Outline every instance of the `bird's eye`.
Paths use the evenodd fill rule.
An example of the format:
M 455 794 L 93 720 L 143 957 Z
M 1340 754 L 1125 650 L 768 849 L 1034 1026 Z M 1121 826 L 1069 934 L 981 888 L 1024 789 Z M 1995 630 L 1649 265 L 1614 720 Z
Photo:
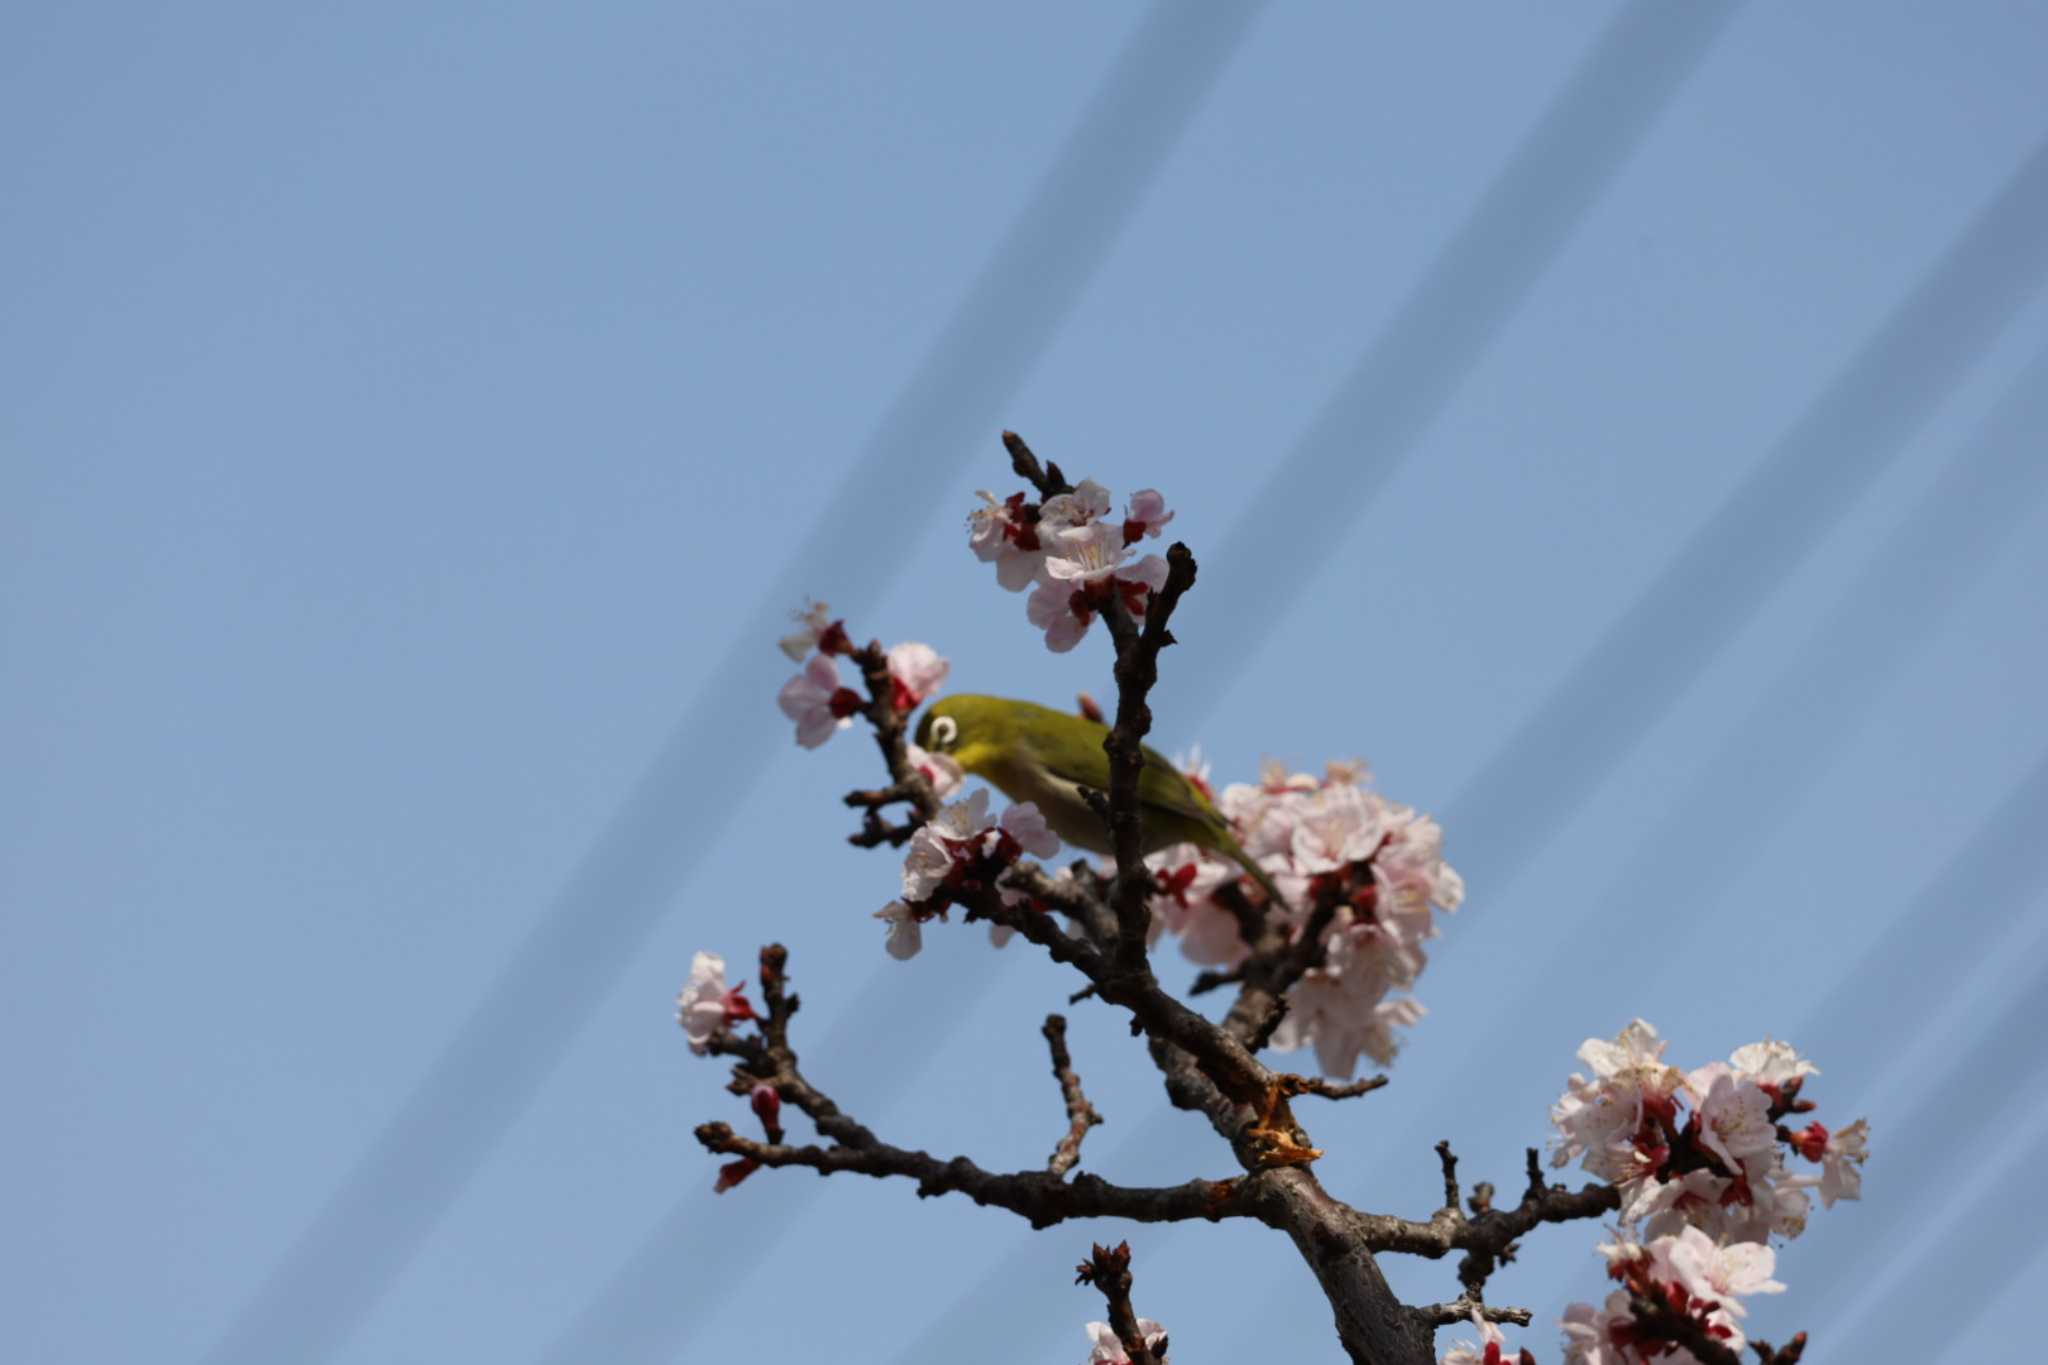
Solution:
M 958 724 L 952 717 L 941 716 L 934 719 L 931 733 L 935 747 L 942 751 L 949 750 L 958 738 Z

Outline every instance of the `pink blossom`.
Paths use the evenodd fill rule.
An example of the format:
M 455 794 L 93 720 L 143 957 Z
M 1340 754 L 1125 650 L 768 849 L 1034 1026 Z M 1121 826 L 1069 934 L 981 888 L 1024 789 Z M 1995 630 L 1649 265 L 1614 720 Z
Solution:
M 1384 831 L 1384 843 L 1374 860 L 1375 878 L 1381 889 L 1381 909 L 1384 914 L 1416 916 L 1428 922 L 1430 906 L 1451 913 L 1461 905 L 1465 891 L 1461 876 L 1443 860 L 1443 831 L 1434 819 L 1406 806 L 1382 801 L 1381 827 Z
M 1190 844 L 1171 846 L 1147 857 L 1146 864 L 1153 872 L 1156 890 L 1151 900 L 1155 927 L 1181 938 L 1182 952 L 1189 960 L 1206 966 L 1233 967 L 1250 952 L 1236 918 L 1212 898 L 1223 885 L 1236 883 L 1241 873 L 1236 865 Z
M 905 642 L 891 647 L 887 656 L 892 685 L 892 700 L 898 710 L 906 713 L 937 692 L 950 670 L 950 663 L 929 646 L 919 642 Z
M 1062 843 L 1050 829 L 1035 803 L 1023 802 L 1011 805 L 1004 810 L 999 821 L 1000 830 L 1017 844 L 1022 851 L 1041 858 L 1050 858 L 1058 855 Z
M 1433 912 L 1453 908 L 1462 896 L 1462 883 L 1442 859 L 1442 833 L 1432 820 L 1356 785 L 1366 775 L 1363 763 L 1332 763 L 1324 776 L 1289 773 L 1283 765 L 1268 762 L 1258 783 L 1226 786 L 1215 801 L 1244 849 L 1278 885 L 1288 905 L 1301 915 L 1322 894 L 1343 898 L 1327 930 L 1326 960 L 1298 983 L 1289 997 L 1289 1013 L 1272 1041 L 1281 1049 L 1315 1047 L 1319 1067 L 1332 1076 L 1350 1075 L 1362 1056 L 1387 1065 L 1399 1049 L 1399 1031 L 1422 1018 L 1423 1007 L 1412 998 L 1389 998 L 1391 992 L 1411 987 L 1427 963 L 1423 946 L 1438 933 Z M 1225 885 L 1244 886 L 1238 866 L 1189 846 L 1161 851 L 1148 859 L 1158 883 L 1152 902 L 1156 924 L 1181 937 L 1185 955 L 1205 965 L 1231 966 L 1247 952 L 1237 920 L 1215 897 Z
M 824 653 L 810 657 L 802 672 L 784 685 L 778 696 L 778 705 L 785 715 L 796 723 L 798 744 L 807 748 L 819 747 L 835 733 L 851 725 L 851 718 L 864 704 L 859 694 L 841 685 L 836 662 Z
M 1295 810 L 1291 852 L 1295 869 L 1306 876 L 1329 872 L 1374 857 L 1384 836 L 1381 816 L 1384 805 L 1356 787 L 1342 785 L 1308 794 Z
M 1135 491 L 1128 499 L 1122 531 L 1126 544 L 1133 544 L 1145 537 L 1158 538 L 1164 526 L 1173 520 L 1174 513 L 1166 509 L 1163 495 L 1153 488 Z
M 1333 1078 L 1348 1078 L 1355 1073 L 1361 1053 L 1383 1067 L 1391 1064 L 1399 1050 L 1398 1028 L 1413 1027 L 1427 1012 L 1413 997 L 1385 998 L 1388 982 L 1354 966 L 1349 972 L 1340 967 L 1311 970 L 1289 993 L 1289 1011 L 1274 1034 L 1272 1045 L 1282 1051 L 1313 1045 L 1320 1071 Z
M 1777 1149 L 1776 1126 L 1770 1117 L 1771 1097 L 1750 1079 L 1740 1077 L 1723 1063 L 1712 1063 L 1691 1073 L 1686 1087 L 1702 1124 L 1701 1139 L 1706 1147 L 1720 1157 L 1732 1172 L 1761 1162 L 1768 1166 Z
M 1027 601 L 1027 618 L 1031 624 L 1044 631 L 1047 648 L 1056 653 L 1069 652 L 1084 637 L 1095 618 L 1096 611 L 1087 606 L 1086 594 L 1076 592 L 1062 584 L 1040 583 Z

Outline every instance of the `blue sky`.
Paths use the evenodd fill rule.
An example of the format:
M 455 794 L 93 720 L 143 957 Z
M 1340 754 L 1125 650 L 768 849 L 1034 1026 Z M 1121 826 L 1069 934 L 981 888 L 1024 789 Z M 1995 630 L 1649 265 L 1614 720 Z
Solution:
M 2044 347 L 2048 18 L 2023 2 L 1924 6 L 1789 6 L 892 6 L 65 6 L 19 17 L 0 51 L 9 400 L 0 413 L 0 1046 L 17 1098 L 5 1128 L 9 1356 L 27 1360 L 946 1360 L 966 1338 L 1004 1358 L 1081 1359 L 1094 1303 L 1067 1269 L 1107 1225 L 1032 1233 L 1010 1217 L 872 1182 L 762 1176 L 715 1202 L 691 1126 L 741 1112 L 669 1017 L 692 951 L 790 944 L 811 1074 L 884 1136 L 1005 1166 L 1041 1162 L 1060 1122 L 1036 1026 L 1073 983 L 956 925 L 905 966 L 880 950 L 895 858 L 846 848 L 839 792 L 875 776 L 865 740 L 799 753 L 773 706 L 784 610 L 811 591 L 884 640 L 927 639 L 954 660 L 954 686 L 1055 700 L 1108 688 L 1106 641 L 1054 658 L 963 543 L 973 489 L 1008 486 L 996 433 L 1010 425 L 1076 476 L 1165 490 L 1203 567 L 1154 702 L 1165 747 L 1199 741 L 1228 781 L 1260 760 L 1366 756 L 1388 795 L 1440 813 L 1470 891 L 1421 984 L 1427 1017 L 1380 1095 L 1312 1120 L 1332 1189 L 1368 1208 L 1427 1212 L 1446 1135 L 1472 1175 L 1510 1183 L 1584 1037 L 1647 1015 L 1691 1066 L 1769 1032 L 1819 1051 L 1822 1117 L 1873 1119 L 1867 1202 L 1815 1217 L 1756 1324 L 1900 1361 L 1988 1349 L 2044 1252 L 2037 1233 L 1969 1212 L 2030 1175 L 2048 1127 L 2036 1057 L 2048 911 L 2036 838 L 2048 801 Z M 1135 1229 L 1139 1308 L 1172 1328 L 1176 1359 L 1336 1356 L 1314 1284 L 1271 1233 Z M 1165 1102 L 1117 1020 L 1077 1007 L 1072 1044 L 1100 1109 L 1086 1163 L 1135 1180 L 1221 1173 L 1221 1149 Z M 1547 1320 L 1600 1288 L 1590 1226 L 1539 1235 L 1491 1292 Z M 1394 1263 L 1410 1298 L 1451 1296 L 1450 1266 Z

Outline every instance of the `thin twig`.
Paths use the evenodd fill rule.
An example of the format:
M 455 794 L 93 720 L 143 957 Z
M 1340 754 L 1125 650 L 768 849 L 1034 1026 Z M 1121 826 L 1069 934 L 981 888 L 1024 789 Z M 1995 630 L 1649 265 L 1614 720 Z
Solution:
M 1043 499 L 1073 491 L 1056 463 L 1047 462 L 1042 467 L 1039 460 L 1020 436 L 1010 431 L 1004 431 L 1000 437 L 1011 458 L 1013 471 L 1030 482 Z
M 1225 970 L 1205 970 L 1197 974 L 1189 989 L 1190 996 L 1197 996 L 1208 993 L 1225 985 L 1237 983 L 1243 979 L 1242 967 L 1236 967 Z
M 981 1204 L 1009 1209 L 1041 1228 L 1075 1217 L 1122 1217 L 1144 1222 L 1272 1216 L 1270 1194 L 1249 1180 L 1191 1180 L 1177 1187 L 1121 1187 L 1084 1172 L 1068 1180 L 1055 1170 L 992 1174 L 964 1156 L 947 1160 L 887 1143 L 845 1113 L 802 1075 L 787 1030 L 801 1002 L 787 990 L 787 950 L 773 943 L 760 952 L 760 984 L 765 1006 L 756 1035 L 719 1034 L 708 1045 L 713 1053 L 738 1059 L 731 1088 L 742 1095 L 764 1085 L 808 1116 L 830 1147 L 748 1139 L 721 1121 L 699 1125 L 694 1134 L 710 1153 L 735 1157 L 746 1170 L 800 1166 L 826 1173 L 839 1171 L 916 1180 L 921 1197 L 960 1191 Z
M 1599 1217 L 1620 1208 L 1620 1192 L 1613 1184 L 1593 1183 L 1576 1190 L 1538 1183 L 1513 1209 L 1495 1208 L 1482 1215 L 1467 1218 L 1460 1211 L 1439 1209 L 1429 1221 L 1421 1222 L 1385 1215 L 1361 1215 L 1371 1250 L 1400 1252 L 1436 1259 L 1455 1251 L 1478 1252 L 1496 1257 L 1520 1237 L 1538 1225 Z
M 1434 1146 L 1441 1163 L 1444 1186 L 1444 1201 L 1443 1210 L 1461 1218 L 1461 1192 L 1457 1177 L 1457 1160 L 1448 1140 L 1441 1140 Z
M 1533 1316 L 1531 1310 L 1524 1308 L 1488 1305 L 1466 1298 L 1430 1305 L 1415 1310 L 1438 1328 L 1470 1323 L 1475 1309 L 1485 1321 L 1522 1326 L 1528 1326 Z
M 1333 1082 L 1323 1078 L 1288 1074 L 1280 1077 L 1280 1083 L 1287 1094 L 1296 1096 L 1307 1095 L 1333 1100 L 1340 1100 L 1359 1097 L 1386 1087 L 1390 1082 L 1386 1075 L 1380 1074 L 1350 1082 Z
M 1103 1294 L 1109 1323 L 1122 1345 L 1131 1365 L 1165 1365 L 1167 1344 L 1162 1336 L 1156 1352 L 1141 1329 L 1130 1297 L 1133 1281 L 1129 1266 L 1131 1252 L 1127 1241 L 1113 1248 L 1098 1244 L 1092 1245 L 1090 1259 L 1076 1267 L 1076 1283 L 1092 1284 Z
M 1066 1019 L 1059 1014 L 1048 1014 L 1042 1029 L 1049 1048 L 1053 1074 L 1060 1088 L 1069 1122 L 1069 1129 L 1058 1142 L 1048 1162 L 1048 1169 L 1054 1176 L 1062 1176 L 1078 1162 L 1082 1143 L 1088 1129 L 1105 1122 L 1085 1096 L 1080 1078 L 1074 1068 L 1066 1042 Z

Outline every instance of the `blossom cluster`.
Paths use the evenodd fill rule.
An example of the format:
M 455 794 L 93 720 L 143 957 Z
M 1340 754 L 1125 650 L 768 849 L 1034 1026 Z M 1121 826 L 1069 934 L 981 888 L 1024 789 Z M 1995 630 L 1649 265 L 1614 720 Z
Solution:
M 1698 1357 L 1680 1343 L 1680 1332 L 1694 1332 L 1739 1353 L 1747 1342 L 1740 1324 L 1747 1312 L 1743 1296 L 1783 1292 L 1786 1286 L 1772 1278 L 1776 1253 L 1768 1246 L 1750 1242 L 1720 1243 L 1696 1226 L 1689 1225 L 1640 1245 L 1625 1238 L 1598 1248 L 1607 1261 L 1610 1276 L 1621 1283 L 1600 1308 L 1580 1302 L 1567 1308 L 1562 1324 L 1567 1365 L 1637 1365 L 1650 1361 L 1697 1365 Z
M 784 685 L 777 697 L 779 708 L 796 725 L 796 741 L 805 748 L 817 748 L 850 723 L 868 703 L 857 690 L 842 683 L 836 658 L 855 652 L 843 620 L 831 620 L 826 603 L 813 602 L 795 616 L 800 629 L 780 640 L 779 648 L 794 661 L 803 663 L 803 670 Z M 928 645 L 914 641 L 897 644 L 887 651 L 893 705 L 906 714 L 940 689 L 951 664 Z
M 1652 1238 L 1693 1226 L 1722 1241 L 1762 1242 L 1772 1235 L 1795 1237 L 1804 1229 L 1814 1191 L 1826 1205 L 1859 1197 L 1868 1123 L 1860 1119 L 1833 1131 L 1816 1120 L 1795 1129 L 1789 1121 L 1812 1113 L 1816 1105 L 1801 1093 L 1818 1068 L 1783 1042 L 1765 1041 L 1737 1049 L 1729 1059 L 1684 1072 L 1662 1060 L 1666 1044 L 1649 1024 L 1637 1018 L 1612 1041 L 1589 1039 L 1578 1052 L 1594 1075 L 1574 1074 L 1553 1112 L 1552 1164 L 1579 1160 L 1585 1170 L 1621 1188 L 1621 1220 Z
M 1815 1192 L 1826 1206 L 1860 1196 L 1868 1123 L 1860 1119 L 1832 1131 L 1816 1119 L 1797 1125 L 1817 1107 L 1803 1092 L 1818 1068 L 1787 1043 L 1768 1040 L 1739 1048 L 1728 1058 L 1684 1072 L 1664 1060 L 1666 1044 L 1651 1025 L 1636 1018 L 1612 1040 L 1588 1039 L 1578 1053 L 1593 1075 L 1574 1074 L 1553 1110 L 1552 1164 L 1578 1161 L 1586 1171 L 1620 1188 L 1622 1236 L 1601 1250 L 1621 1284 L 1602 1307 L 1574 1303 L 1564 1317 L 1567 1360 L 1588 1365 L 1629 1365 L 1648 1360 L 1692 1361 L 1695 1357 L 1673 1341 L 1671 1324 L 1679 1321 L 1738 1352 L 1744 1346 L 1742 1295 L 1779 1292 L 1770 1237 L 1794 1238 L 1804 1230 Z
M 1083 1365 L 1130 1365 L 1128 1352 L 1110 1324 L 1098 1321 L 1087 1323 L 1085 1329 L 1091 1341 L 1091 1351 Z M 1165 1351 L 1168 1339 L 1166 1331 L 1157 1321 L 1142 1317 L 1135 1320 L 1146 1345 L 1160 1365 L 1166 1365 Z
M 1442 858 L 1443 830 L 1431 818 L 1371 791 L 1363 763 L 1334 761 L 1320 778 L 1268 762 L 1258 783 L 1228 785 L 1216 802 L 1246 854 L 1264 870 L 1288 903 L 1265 911 L 1288 915 L 1295 935 L 1305 932 L 1317 905 L 1334 904 L 1320 961 L 1290 990 L 1288 1011 L 1272 1041 L 1283 1051 L 1313 1046 L 1321 1070 L 1333 1077 L 1350 1077 L 1362 1054 L 1385 1066 L 1398 1051 L 1397 1029 L 1413 1025 L 1425 1011 L 1409 992 L 1427 963 L 1424 944 L 1438 935 L 1434 912 L 1455 910 L 1463 898 L 1463 880 Z M 1148 857 L 1158 889 L 1152 901 L 1155 927 L 1180 938 L 1184 955 L 1205 966 L 1236 967 L 1249 952 L 1236 918 L 1217 897 L 1261 895 L 1232 859 L 1213 851 L 1183 843 Z M 1208 794 L 1207 769 L 1196 761 L 1188 765 L 1190 780 Z
M 969 514 L 970 547 L 980 561 L 995 563 L 999 585 L 1012 592 L 1032 588 L 1027 604 L 1027 620 L 1044 632 L 1046 647 L 1057 653 L 1073 649 L 1108 604 L 1118 601 L 1132 616 L 1142 615 L 1149 595 L 1165 586 L 1167 562 L 1155 553 L 1130 562 L 1131 548 L 1146 537 L 1156 538 L 1173 517 L 1158 490 L 1139 490 L 1128 498 L 1122 520 L 1111 519 L 1112 498 L 1107 489 L 1089 479 L 1072 490 L 1033 504 L 1022 491 L 1000 501 L 985 489 L 978 494 L 983 504 Z
M 1000 874 L 1026 852 L 1045 859 L 1058 854 L 1060 843 L 1033 802 L 1011 804 L 993 822 L 988 815 L 988 791 L 979 788 L 964 799 L 947 806 L 916 830 L 909 842 L 902 874 L 902 896 L 875 914 L 888 925 L 887 952 L 902 961 L 913 957 L 921 950 L 921 923 L 945 915 L 946 893 L 975 886 L 996 887 L 1006 904 L 1021 902 L 1023 894 L 999 883 Z

